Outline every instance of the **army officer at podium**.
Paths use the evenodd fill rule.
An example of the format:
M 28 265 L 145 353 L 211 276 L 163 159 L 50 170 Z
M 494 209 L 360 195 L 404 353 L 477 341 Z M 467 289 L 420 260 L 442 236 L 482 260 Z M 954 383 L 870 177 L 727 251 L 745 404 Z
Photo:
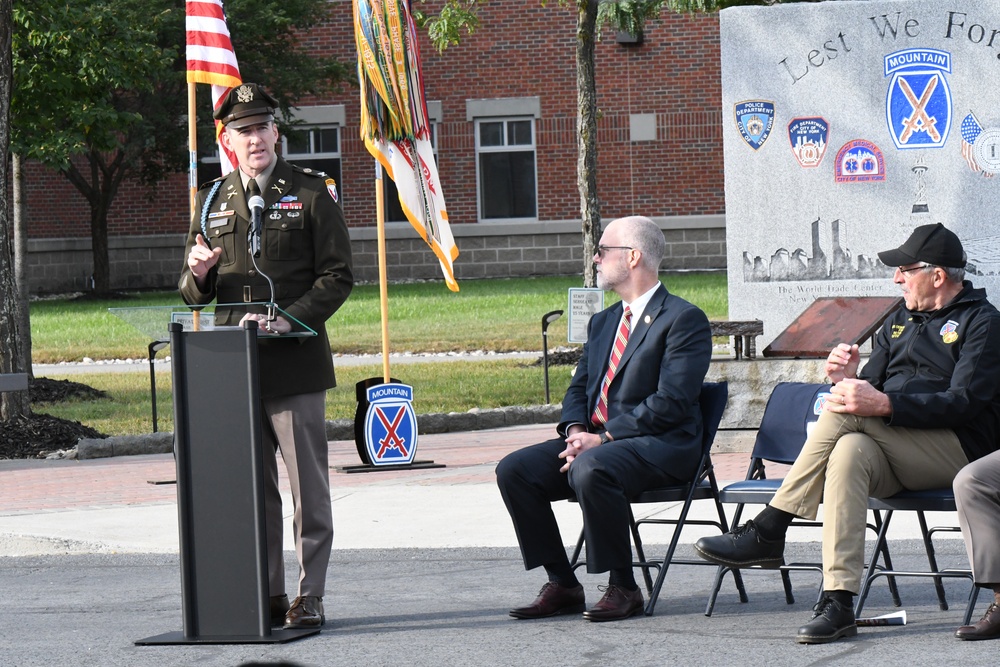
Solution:
M 225 125 L 220 141 L 240 162 L 237 170 L 200 188 L 185 252 L 186 260 L 179 282 L 180 294 L 188 304 L 271 302 L 318 333 L 316 337 L 267 340 L 268 333 L 287 333 L 293 325 L 280 315 L 271 321 L 261 309 L 249 314 L 242 308 L 216 308 L 216 324 L 236 324 L 248 318 L 259 320 L 262 339 L 259 354 L 264 449 L 276 456 L 265 455 L 265 491 L 271 621 L 286 628 L 311 628 L 324 624 L 323 596 L 333 537 L 325 416 L 325 391 L 336 384 L 325 323 L 346 300 L 353 286 L 350 240 L 333 179 L 324 174 L 294 166 L 275 154 L 279 134 L 273 117 L 278 103 L 257 84 L 249 83 L 233 88 L 214 114 Z M 282 511 L 276 457 L 278 449 L 287 469 L 294 507 L 293 533 L 299 568 L 297 595 L 289 606 L 284 577 L 282 542 Z M 257 238 L 250 229 L 251 201 L 263 208 Z M 251 257 L 250 246 L 259 246 L 259 257 Z

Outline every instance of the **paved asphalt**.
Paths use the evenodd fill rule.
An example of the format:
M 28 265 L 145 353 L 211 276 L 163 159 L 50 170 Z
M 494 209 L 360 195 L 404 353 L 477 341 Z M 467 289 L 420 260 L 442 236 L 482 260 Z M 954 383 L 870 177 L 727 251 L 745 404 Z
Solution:
M 352 442 L 330 442 L 336 536 L 325 602 L 328 621 L 320 635 L 280 645 L 135 646 L 137 640 L 182 629 L 175 495 L 173 460 L 168 454 L 76 461 L 0 461 L 0 586 L 5 602 L 0 613 L 0 666 L 233 666 L 245 664 L 344 665 L 895 665 L 984 664 L 995 659 L 998 642 L 962 643 L 951 636 L 961 620 L 969 587 L 965 580 L 945 580 L 951 610 L 939 611 L 929 580 L 900 579 L 907 626 L 861 629 L 859 637 L 818 647 L 795 644 L 795 630 L 810 618 L 820 577 L 815 572 L 793 572 L 796 602 L 788 606 L 774 572 L 747 572 L 748 604 L 740 604 L 730 578 L 726 580 L 712 618 L 703 615 L 716 568 L 678 565 L 670 570 L 654 616 L 594 625 L 577 616 L 520 622 L 507 617 L 508 608 L 530 602 L 544 580 L 540 571 L 524 573 L 510 523 L 494 485 L 493 467 L 510 450 L 549 436 L 552 425 L 421 436 L 418 457 L 446 465 L 436 469 L 348 474 L 338 468 L 359 462 Z M 914 522 L 901 515 L 894 520 L 892 550 L 897 566 L 920 568 L 923 557 Z M 786 557 L 798 561 L 818 561 L 817 531 L 800 529 L 790 535 Z M 936 540 L 942 567 L 967 567 L 963 543 L 951 534 Z M 723 452 L 714 457 L 721 482 L 743 478 L 747 453 Z M 579 509 L 568 503 L 556 503 L 565 542 L 572 541 L 580 527 Z M 884 582 L 875 585 L 864 615 L 895 612 Z M 597 602 L 605 576 L 583 574 L 589 603 Z M 677 516 L 673 505 L 636 506 L 637 516 Z M 643 532 L 648 543 L 666 543 L 666 528 L 651 525 Z M 693 526 L 684 532 L 682 550 L 691 556 L 690 543 L 705 532 Z M 955 524 L 953 515 L 931 516 L 931 524 Z M 294 578 L 292 553 L 286 556 L 289 582 Z M 709 503 L 696 503 L 696 514 L 706 516 Z M 986 608 L 985 595 L 975 617 Z

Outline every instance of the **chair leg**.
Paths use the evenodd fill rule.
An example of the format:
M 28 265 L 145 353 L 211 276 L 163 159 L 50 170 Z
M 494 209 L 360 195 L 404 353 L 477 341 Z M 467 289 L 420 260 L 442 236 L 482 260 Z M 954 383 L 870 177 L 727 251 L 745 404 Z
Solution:
M 781 570 L 780 572 L 786 599 L 786 603 L 790 605 L 795 603 L 794 596 L 792 590 L 792 586 L 789 573 L 787 570 Z
M 939 570 L 936 560 L 933 544 L 930 538 L 924 511 L 918 511 L 917 515 L 926 552 L 931 573 L 940 571 Z M 943 585 L 943 581 L 941 577 L 933 577 L 935 587 L 939 602 L 939 608 L 943 611 L 948 610 L 948 606 Z
M 629 507 L 629 514 L 630 528 L 634 545 L 636 551 L 637 561 L 642 571 L 644 581 L 648 595 L 652 596 L 653 583 L 650 574 L 650 568 L 653 567 L 647 560 L 645 556 L 639 530 L 630 506 Z
M 877 558 L 880 553 L 882 556 L 882 560 L 885 570 L 892 571 L 893 567 L 887 539 L 882 541 L 881 549 L 873 550 L 873 558 Z M 898 584 L 895 576 L 886 576 L 892 601 L 897 608 L 902 606 L 901 598 L 899 593 Z M 878 510 L 873 510 L 873 514 L 875 518 L 876 534 L 881 526 L 881 512 Z
M 883 549 L 885 540 L 885 536 L 893 514 L 893 510 L 887 510 L 884 519 L 876 512 L 876 524 L 878 527 L 878 532 L 875 545 L 872 556 L 863 576 L 861 588 L 855 607 L 855 613 L 856 617 L 860 617 L 875 574 L 878 568 L 879 553 L 884 553 Z
M 583 565 L 585 561 L 581 562 L 579 559 L 585 542 L 585 534 L 582 529 L 576 544 L 574 551 L 570 560 L 571 569 L 575 570 Z
M 734 582 L 738 592 L 739 598 L 742 603 L 748 602 L 748 598 L 743 580 L 741 571 L 737 568 L 733 573 Z M 714 487 L 716 492 L 715 503 L 719 518 L 719 527 L 723 534 L 729 531 L 730 527 L 726 518 L 722 503 L 718 500 L 717 488 Z M 709 609 L 708 615 L 710 615 L 711 609 Z M 713 486 L 715 484 L 713 476 Z
M 980 589 L 973 580 L 968 602 L 962 625 L 970 625 L 971 623 L 977 602 Z

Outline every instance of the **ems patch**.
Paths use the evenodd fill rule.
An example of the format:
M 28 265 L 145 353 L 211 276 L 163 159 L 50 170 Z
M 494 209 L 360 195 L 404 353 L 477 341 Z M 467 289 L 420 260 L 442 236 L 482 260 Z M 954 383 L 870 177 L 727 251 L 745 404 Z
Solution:
M 809 117 L 807 118 L 795 118 L 788 124 L 788 134 L 792 151 L 800 165 L 805 168 L 813 168 L 819 166 L 826 151 L 829 134 L 829 123 L 821 117 Z
M 837 153 L 835 165 L 835 183 L 876 182 L 886 180 L 885 164 L 883 152 L 873 142 L 863 139 L 855 139 L 844 144 Z
M 953 344 L 958 338 L 957 329 L 959 325 L 958 323 L 952 320 L 948 320 L 942 327 L 939 333 L 942 339 L 945 344 Z
M 416 417 L 412 407 L 412 387 L 401 383 L 384 383 L 367 388 L 367 396 L 369 403 L 365 418 L 364 438 L 367 451 L 373 465 L 410 464 L 416 454 L 418 433 Z
M 937 49 L 917 48 L 904 50 L 886 55 L 884 59 L 884 77 L 890 77 L 886 99 L 886 115 L 888 128 L 897 149 L 940 148 L 944 146 L 950 130 L 952 101 L 949 85 L 945 74 L 951 72 L 951 53 Z
M 764 144 L 770 135 L 773 126 L 775 109 L 773 102 L 761 100 L 749 100 L 734 104 L 734 114 L 737 127 L 743 139 L 752 149 L 757 150 Z
M 325 182 L 328 191 L 330 195 L 335 202 L 339 202 L 339 197 L 334 179 L 328 177 Z

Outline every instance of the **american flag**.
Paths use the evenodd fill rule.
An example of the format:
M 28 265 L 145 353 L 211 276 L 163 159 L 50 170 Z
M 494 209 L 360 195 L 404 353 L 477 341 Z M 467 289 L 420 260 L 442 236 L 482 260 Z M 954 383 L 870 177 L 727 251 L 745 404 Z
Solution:
M 992 177 L 993 174 L 982 170 L 975 158 L 974 149 L 974 144 L 976 140 L 982 132 L 982 127 L 973 113 L 970 112 L 963 120 L 961 126 L 962 145 L 961 147 L 962 155 L 971 170 L 981 174 L 985 177 Z
M 218 107 L 231 89 L 242 83 L 237 60 L 231 41 L 221 0 L 186 0 L 186 39 L 187 79 L 189 83 L 211 84 L 213 109 Z M 233 170 L 238 163 L 235 155 L 225 149 L 219 142 L 219 154 L 223 176 Z M 216 122 L 216 139 L 222 131 L 222 123 Z

